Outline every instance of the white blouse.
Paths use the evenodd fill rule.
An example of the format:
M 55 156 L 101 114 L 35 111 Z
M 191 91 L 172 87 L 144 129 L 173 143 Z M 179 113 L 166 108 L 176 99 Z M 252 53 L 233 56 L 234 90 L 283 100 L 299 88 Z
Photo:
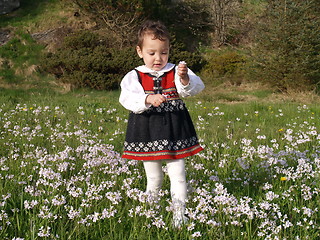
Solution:
M 122 80 L 120 85 L 121 87 L 121 92 L 120 96 L 119 101 L 125 108 L 137 114 L 141 113 L 145 111 L 152 106 L 150 104 L 146 104 L 145 101 L 148 94 L 145 93 L 143 88 L 139 81 L 136 71 L 133 70 L 128 73 L 125 76 Z M 175 77 L 174 81 L 178 92 L 181 97 L 185 97 L 192 96 L 198 93 L 204 89 L 204 85 L 201 79 L 196 75 L 189 69 L 188 70 L 189 80 L 190 78 L 189 84 L 184 85 L 180 82 L 180 78 L 177 73 L 177 65 L 176 70 Z M 168 63 L 164 68 L 157 72 L 146 67 L 145 65 L 137 67 L 136 69 L 141 72 L 161 76 L 175 67 L 175 64 Z

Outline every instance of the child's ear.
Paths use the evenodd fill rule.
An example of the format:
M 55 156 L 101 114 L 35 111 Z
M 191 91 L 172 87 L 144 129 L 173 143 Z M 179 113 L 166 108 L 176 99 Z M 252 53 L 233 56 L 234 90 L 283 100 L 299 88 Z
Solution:
M 143 58 L 142 54 L 142 50 L 138 45 L 136 48 L 137 53 L 141 59 L 142 58 Z

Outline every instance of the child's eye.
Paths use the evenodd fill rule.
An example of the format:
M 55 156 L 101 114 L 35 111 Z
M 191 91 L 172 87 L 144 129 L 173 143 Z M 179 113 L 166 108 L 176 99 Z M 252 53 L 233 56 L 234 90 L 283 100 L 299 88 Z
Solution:
M 167 52 L 162 52 L 163 55 L 167 55 Z
M 153 56 L 155 53 L 149 53 L 149 55 Z

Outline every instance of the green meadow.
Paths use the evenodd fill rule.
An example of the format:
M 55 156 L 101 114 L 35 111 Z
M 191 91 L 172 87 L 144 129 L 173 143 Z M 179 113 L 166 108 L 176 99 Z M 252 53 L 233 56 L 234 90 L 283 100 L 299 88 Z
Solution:
M 238 103 L 223 103 L 209 100 L 204 93 L 185 100 L 205 150 L 196 156 L 186 159 L 189 189 L 187 212 L 190 222 L 181 229 L 174 229 L 171 224 L 172 215 L 168 179 L 166 176 L 160 199 L 155 202 L 144 193 L 146 182 L 142 163 L 121 159 L 122 144 L 126 128 L 127 111 L 118 104 L 119 92 L 80 90 L 62 94 L 48 89 L 36 90 L 13 90 L 1 89 L 0 122 L 0 174 L 1 180 L 0 197 L 0 235 L 2 239 L 317 239 L 319 235 L 319 147 L 320 135 L 319 106 L 315 104 L 303 104 L 287 102 L 269 104 L 257 101 Z

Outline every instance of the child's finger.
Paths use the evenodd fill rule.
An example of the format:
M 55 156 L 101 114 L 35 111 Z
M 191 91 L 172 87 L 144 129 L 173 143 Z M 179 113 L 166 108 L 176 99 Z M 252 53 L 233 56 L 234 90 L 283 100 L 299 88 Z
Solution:
M 187 69 L 179 69 L 178 71 L 178 75 L 181 76 L 188 74 L 187 73 Z
M 154 96 L 153 98 L 152 105 L 156 107 L 160 106 L 162 103 L 166 101 L 166 99 L 163 95 L 159 94 L 155 94 L 157 95 L 152 95 Z

